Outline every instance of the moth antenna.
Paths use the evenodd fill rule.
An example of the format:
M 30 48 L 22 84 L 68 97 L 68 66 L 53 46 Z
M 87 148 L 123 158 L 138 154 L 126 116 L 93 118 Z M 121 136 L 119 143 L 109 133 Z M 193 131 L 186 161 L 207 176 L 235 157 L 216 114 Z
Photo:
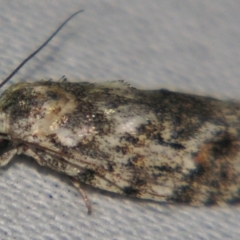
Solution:
M 63 22 L 55 31 L 40 47 L 31 54 L 25 59 L 24 59 L 18 67 L 16 67 L 14 71 L 0 84 L 0 88 L 8 82 L 23 66 L 32 58 L 48 44 L 52 39 L 63 27 L 69 21 L 75 16 L 80 13 L 84 11 L 82 10 L 78 10 L 78 11 L 74 13 Z

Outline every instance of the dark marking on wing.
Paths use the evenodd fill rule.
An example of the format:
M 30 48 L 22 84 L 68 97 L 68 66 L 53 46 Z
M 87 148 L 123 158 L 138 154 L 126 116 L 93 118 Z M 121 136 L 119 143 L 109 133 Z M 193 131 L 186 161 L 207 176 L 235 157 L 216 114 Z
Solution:
M 78 175 L 77 179 L 82 182 L 89 184 L 91 184 L 91 182 L 95 177 L 95 172 L 93 170 L 89 169 L 86 169 L 84 170 L 78 174 Z
M 130 186 L 126 186 L 128 187 L 125 187 L 122 189 L 124 194 L 131 196 L 136 196 L 139 192 L 139 190 L 134 188 Z

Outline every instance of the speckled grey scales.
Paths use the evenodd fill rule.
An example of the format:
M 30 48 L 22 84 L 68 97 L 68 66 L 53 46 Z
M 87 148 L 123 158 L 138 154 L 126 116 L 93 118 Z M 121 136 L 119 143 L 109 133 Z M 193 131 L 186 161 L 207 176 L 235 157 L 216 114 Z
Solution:
M 20 83 L 13 85 L 3 93 L 0 99 L 0 129 L 1 143 L 6 150 L 0 159 L 2 166 L 6 165 L 14 155 L 22 153 L 32 157 L 41 165 L 46 166 L 69 175 L 76 185 L 82 182 L 101 189 L 140 198 L 163 202 L 177 202 L 195 205 L 203 205 L 234 203 L 239 202 L 239 162 L 239 104 L 234 102 L 217 100 L 212 98 L 179 93 L 163 90 L 144 91 L 135 89 L 122 81 L 108 82 L 102 84 L 84 83 L 73 83 L 66 81 L 42 81 L 34 83 Z

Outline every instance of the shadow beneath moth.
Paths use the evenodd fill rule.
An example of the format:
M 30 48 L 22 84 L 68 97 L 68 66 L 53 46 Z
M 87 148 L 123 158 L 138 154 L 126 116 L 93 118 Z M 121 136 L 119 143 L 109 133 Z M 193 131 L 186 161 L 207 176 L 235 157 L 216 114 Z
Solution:
M 171 203 L 177 202 L 193 205 L 218 205 L 239 203 L 240 197 L 240 156 L 239 152 L 240 144 L 240 103 L 181 93 L 164 90 L 139 90 L 122 81 L 108 82 L 99 84 L 83 82 L 77 83 L 68 82 L 65 77 L 58 82 L 46 81 L 31 83 L 18 83 L 13 85 L 2 94 L 0 100 L 0 145 L 1 149 L 0 166 L 5 166 L 17 154 L 24 154 L 34 158 L 41 166 L 45 166 L 69 176 L 82 195 L 90 214 L 91 205 L 86 195 L 81 188 L 81 182 L 100 189 L 143 199 Z M 1 88 L 21 67 L 44 47 L 70 19 L 82 11 L 78 11 L 69 17 L 53 34 L 48 40 L 18 66 L 0 85 Z

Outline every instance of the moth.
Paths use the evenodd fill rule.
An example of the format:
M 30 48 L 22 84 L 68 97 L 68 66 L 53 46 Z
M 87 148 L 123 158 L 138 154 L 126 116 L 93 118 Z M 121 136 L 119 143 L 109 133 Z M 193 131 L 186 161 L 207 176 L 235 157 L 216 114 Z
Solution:
M 59 81 L 41 81 L 33 83 L 17 83 L 8 88 L 0 97 L 0 139 L 1 147 L 0 166 L 5 166 L 17 154 L 24 154 L 33 158 L 41 165 L 68 175 L 83 196 L 89 213 L 91 212 L 91 205 L 86 195 L 81 188 L 82 183 L 101 189 L 138 198 L 170 203 L 183 203 L 193 205 L 234 204 L 240 201 L 240 123 L 240 106 L 239 102 L 218 100 L 213 98 L 162 90 L 139 90 L 122 81 L 107 82 L 99 84 L 83 82 L 73 83 L 63 78 Z M 80 11 L 65 21 L 53 35 L 36 51 L 25 60 L 3 83 L 7 82 L 27 61 L 49 42 L 62 26 Z

